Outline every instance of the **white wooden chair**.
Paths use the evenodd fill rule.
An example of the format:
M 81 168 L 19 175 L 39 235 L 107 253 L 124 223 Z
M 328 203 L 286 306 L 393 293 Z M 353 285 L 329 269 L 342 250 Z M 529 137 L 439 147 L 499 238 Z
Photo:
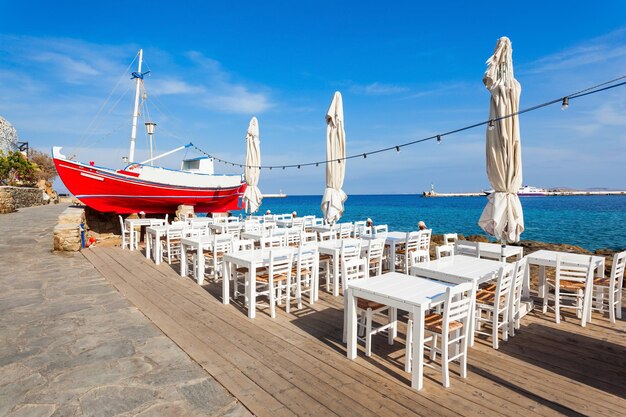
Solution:
M 369 272 L 369 276 L 375 276 L 382 275 L 382 268 L 384 256 L 385 240 L 381 238 L 376 238 L 369 241 L 369 245 L 366 254 L 368 268 Z
M 350 223 L 341 223 L 338 232 L 338 237 L 341 239 L 346 239 L 351 237 L 353 230 L 353 225 Z
M 444 387 L 450 387 L 449 374 L 449 363 L 458 360 L 460 364 L 460 376 L 465 379 L 467 375 L 467 351 L 471 314 L 470 310 L 471 302 L 472 283 L 464 283 L 447 288 L 443 305 L 443 310 L 441 314 L 434 312 L 427 314 L 425 318 L 425 336 L 424 341 L 426 349 L 430 351 L 430 359 L 434 361 L 438 352 L 441 356 L 441 368 Z M 412 340 L 412 316 L 407 323 L 407 333 L 405 371 L 410 372 L 412 366 L 411 362 L 413 345 Z M 437 340 L 442 340 L 439 348 Z M 459 348 L 450 349 L 455 346 Z
M 360 240 L 353 243 L 352 242 L 348 243 L 345 240 L 341 242 L 340 259 L 340 263 L 339 267 L 342 271 L 342 264 L 353 259 L 361 258 L 361 244 Z M 346 280 L 342 277 L 340 283 L 342 289 L 345 289 L 346 285 Z M 333 277 L 333 279 L 337 279 L 337 277 Z
M 458 234 L 456 233 L 448 233 L 443 235 L 443 244 L 446 245 L 454 245 L 454 244 L 458 239 Z
M 462 240 L 457 240 L 454 244 L 454 250 L 456 255 L 462 255 L 471 256 L 475 257 L 480 258 L 480 251 L 479 242 L 474 242 Z
M 365 343 L 366 351 L 366 356 L 371 357 L 371 340 L 372 336 L 381 332 L 386 331 L 388 335 L 388 344 L 392 346 L 396 330 L 397 321 L 396 318 L 397 310 L 383 304 L 364 299 L 357 298 L 357 313 L 359 317 L 357 324 L 358 331 L 357 332 L 359 340 Z M 342 274 L 345 283 L 344 292 L 345 298 L 345 291 L 352 281 L 368 277 L 367 259 L 356 257 L 342 263 Z M 384 317 L 386 323 L 376 327 L 374 325 L 374 316 L 379 316 Z M 345 327 L 347 310 L 344 306 L 344 323 L 343 342 L 347 340 L 346 328 Z
M 317 242 L 317 233 L 313 232 L 302 231 L 300 239 L 301 245 L 309 243 L 313 243 Z
M 286 230 L 285 235 L 285 245 L 288 246 L 300 246 L 301 242 L 301 236 L 303 231 L 302 228 L 292 227 L 293 228 L 284 229 Z
M 402 272 L 408 273 L 411 262 L 412 251 L 413 252 L 417 251 L 419 247 L 420 236 L 420 232 L 407 232 L 404 244 L 396 246 L 395 259 L 397 271 L 398 270 Z
M 290 248 L 273 248 L 270 252 L 270 263 L 266 272 L 257 273 L 256 279 L 257 285 L 257 296 L 262 295 L 267 295 L 269 300 L 270 314 L 272 318 L 276 318 L 275 306 L 284 298 L 286 302 L 286 313 L 290 312 L 291 293 L 293 289 L 292 277 L 293 259 L 293 250 Z
M 418 262 L 430 262 L 430 245 L 431 241 L 432 229 L 426 229 L 418 232 L 419 234 L 418 241 L 418 245 L 417 250 L 413 253 L 418 256 Z
M 170 266 L 174 259 L 180 258 L 181 252 L 181 240 L 183 236 L 184 228 L 177 227 L 167 226 L 165 235 L 165 239 L 162 243 L 164 247 L 161 252 L 167 261 Z
M 564 308 L 574 309 L 578 318 L 581 318 L 581 325 L 585 322 L 584 316 L 588 314 L 587 307 L 591 300 L 586 300 L 586 289 L 593 285 L 593 273 L 594 269 L 592 257 L 588 256 L 588 263 L 584 266 L 580 266 L 574 265 L 565 261 L 560 253 L 556 258 L 556 269 L 555 278 L 547 278 L 542 296 L 543 300 L 543 313 L 545 314 L 549 306 L 549 301 L 553 301 L 555 307 L 551 307 L 555 312 L 555 322 L 560 324 L 560 310 Z
M 441 259 L 442 257 L 453 256 L 454 254 L 454 246 L 449 244 L 445 244 L 436 247 L 435 250 L 436 259 Z
M 354 224 L 353 232 L 352 233 L 352 237 L 357 238 L 359 237 L 363 229 L 364 230 L 366 227 L 366 221 L 355 221 Z
M 515 262 L 514 273 L 514 277 L 512 284 L 509 309 L 510 309 L 509 330 L 510 336 L 514 336 L 516 330 L 520 328 L 521 312 L 521 300 L 522 296 L 524 279 L 527 266 L 527 259 L 523 259 Z
M 224 233 L 223 234 L 215 235 L 211 252 L 204 254 L 208 269 L 212 270 L 213 281 L 217 282 L 222 271 L 222 266 L 223 256 L 225 253 L 229 253 L 233 251 L 233 246 L 234 236 Z M 201 285 L 204 277 L 199 277 L 199 284 Z
M 595 278 L 593 282 L 594 286 L 595 309 L 603 312 L 607 308 L 611 323 L 615 323 L 616 317 L 621 320 L 622 316 L 622 292 L 625 269 L 626 261 L 626 251 L 614 254 L 610 278 Z
M 124 220 L 120 214 L 119 219 L 121 228 L 122 242 L 121 246 L 124 250 L 127 246 L 130 250 L 130 241 L 134 242 L 134 249 L 138 249 L 139 235 L 139 231 L 133 230 L 132 228 L 128 229 L 125 226 Z M 131 239 L 131 234 L 133 234 L 133 239 Z
M 505 264 L 499 269 L 495 291 L 483 290 L 478 291 L 476 295 L 476 310 L 475 319 L 476 321 L 475 332 L 479 334 L 491 335 L 492 339 L 492 345 L 494 349 L 499 349 L 499 335 L 501 330 L 503 340 L 507 342 L 509 332 L 510 318 L 511 292 L 512 286 L 515 276 L 515 264 Z M 489 323 L 491 327 L 491 333 L 487 333 L 480 330 L 483 323 Z
M 388 225 L 384 224 L 380 225 L 375 225 L 373 228 L 373 233 L 374 237 L 378 238 L 382 238 L 386 239 L 388 234 Z

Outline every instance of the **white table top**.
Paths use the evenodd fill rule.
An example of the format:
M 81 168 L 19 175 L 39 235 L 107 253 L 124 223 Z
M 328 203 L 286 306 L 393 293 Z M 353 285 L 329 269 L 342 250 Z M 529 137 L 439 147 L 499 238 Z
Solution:
M 409 271 L 413 275 L 451 282 L 473 281 L 480 284 L 491 280 L 495 278 L 498 271 L 504 265 L 503 262 L 479 258 L 461 255 L 455 255 L 412 266 Z
M 561 255 L 564 261 L 581 266 L 587 265 L 588 260 L 590 255 L 577 254 L 564 252 L 545 250 L 540 250 L 526 256 L 528 262 L 536 264 L 542 264 L 546 266 L 555 266 L 557 254 Z M 597 264 L 606 262 L 603 256 L 591 255 L 593 262 Z
M 163 225 L 165 224 L 165 220 L 163 219 L 147 218 L 128 218 L 124 220 L 126 224 L 134 226 L 140 226 L 159 225 Z
M 479 242 L 479 247 L 481 254 L 486 253 L 499 257 L 502 253 L 502 249 L 501 244 L 495 243 Z M 514 256 L 520 253 L 523 253 L 523 247 L 512 245 L 506 245 L 504 249 L 504 257 Z
M 338 250 L 342 248 L 343 242 L 347 242 L 345 244 L 349 246 L 355 246 L 361 240 L 352 238 L 348 238 L 344 239 L 340 239 L 328 240 L 317 242 L 318 249 L 333 250 Z
M 262 249 L 257 249 L 253 250 L 241 251 L 229 253 L 224 254 L 223 261 L 234 263 L 239 265 L 252 263 L 257 264 L 269 264 L 270 260 L 270 252 L 273 250 L 269 248 Z M 280 250 L 291 249 L 294 253 L 298 251 L 291 247 L 283 247 L 279 248 L 273 248 Z
M 181 239 L 181 244 L 191 246 L 197 246 L 201 244 L 204 245 L 211 244 L 214 242 L 215 238 L 216 237 L 212 236 L 202 235 L 204 236 L 185 237 Z
M 381 297 L 394 301 L 393 303 L 389 302 L 387 305 L 400 303 L 419 307 L 424 306 L 428 307 L 431 303 L 441 301 L 448 287 L 453 286 L 453 284 L 446 283 L 404 274 L 397 272 L 390 272 L 379 276 L 351 281 L 348 288 L 355 290 L 360 297 L 365 293 L 369 293 L 376 296 L 378 301 Z M 366 294 L 363 298 L 367 298 Z
M 287 229 L 274 229 L 271 235 L 267 232 L 266 233 L 258 232 L 243 232 L 242 235 L 243 238 L 259 241 L 263 238 L 269 237 L 272 236 L 283 236 L 286 232 Z

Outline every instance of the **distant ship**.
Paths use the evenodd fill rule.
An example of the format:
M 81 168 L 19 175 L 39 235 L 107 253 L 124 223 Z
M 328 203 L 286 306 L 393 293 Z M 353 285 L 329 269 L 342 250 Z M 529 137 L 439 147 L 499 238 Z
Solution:
M 287 197 L 287 194 L 283 193 L 281 189 L 278 194 L 263 194 L 263 197 L 266 198 L 283 198 Z
M 519 189 L 517 194 L 519 197 L 542 196 L 548 195 L 548 190 L 542 188 L 531 186 L 525 185 Z M 495 191 L 492 189 L 484 191 L 485 195 L 490 195 Z

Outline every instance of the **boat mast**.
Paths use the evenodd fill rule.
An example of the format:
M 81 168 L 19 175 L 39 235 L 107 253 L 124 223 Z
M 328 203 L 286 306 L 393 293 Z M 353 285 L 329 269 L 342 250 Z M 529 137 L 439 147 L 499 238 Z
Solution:
M 139 104 L 140 90 L 142 79 L 143 79 L 141 71 L 142 69 L 142 65 L 143 49 L 140 49 L 139 53 L 138 66 L 137 73 L 133 73 L 133 76 L 136 80 L 136 86 L 134 106 L 132 121 L 132 126 L 130 143 L 129 160 L 130 163 L 134 162 L 134 156 L 136 137 L 137 125 L 137 121 L 139 114 Z

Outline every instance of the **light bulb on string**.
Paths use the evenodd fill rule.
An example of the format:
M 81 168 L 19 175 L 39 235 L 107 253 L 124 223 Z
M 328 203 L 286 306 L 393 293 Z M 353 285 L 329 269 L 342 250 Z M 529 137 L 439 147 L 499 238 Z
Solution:
M 436 138 L 437 145 L 438 144 L 440 144 L 442 140 L 441 135 L 437 135 Z
M 297 168 L 300 169 L 300 165 L 298 165 Z
M 363 154 L 364 159 L 368 158 L 367 157 L 367 154 Z
M 562 101 L 561 111 L 562 110 L 567 110 L 569 106 L 569 97 L 564 97 Z
M 489 119 L 488 130 L 491 131 L 495 128 L 494 120 L 492 118 L 490 121 Z
M 400 147 L 398 146 L 395 147 L 397 153 L 400 153 Z

